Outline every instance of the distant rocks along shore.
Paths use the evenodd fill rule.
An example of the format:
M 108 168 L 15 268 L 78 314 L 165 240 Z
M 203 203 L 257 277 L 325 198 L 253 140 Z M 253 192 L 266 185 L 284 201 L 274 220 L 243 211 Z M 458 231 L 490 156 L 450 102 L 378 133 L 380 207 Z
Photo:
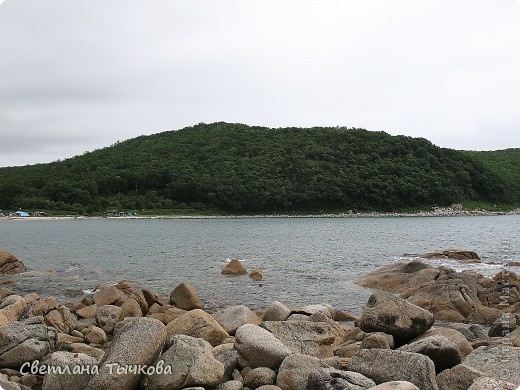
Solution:
M 176 286 L 167 297 L 159 296 L 149 289 L 138 289 L 125 282 L 98 286 L 94 294 L 77 302 L 62 304 L 52 297 L 41 297 L 35 293 L 21 296 L 10 288 L 0 287 L 0 387 L 7 389 L 73 389 L 160 390 L 164 389 L 267 390 L 392 390 L 447 390 L 516 389 L 520 384 L 520 278 L 512 271 L 489 278 L 471 271 L 458 272 L 446 267 L 437 267 L 418 261 L 389 264 L 356 282 L 374 290 L 359 318 L 322 302 L 290 308 L 277 300 L 258 313 L 243 305 L 230 307 L 214 312 L 206 311 L 195 287 L 187 282 Z M 246 274 L 239 261 L 231 262 L 225 267 L 224 277 Z M 12 255 L 0 251 L 0 264 L 14 264 Z M 468 250 L 462 261 L 475 256 Z M 4 268 L 10 270 L 24 268 L 19 265 Z

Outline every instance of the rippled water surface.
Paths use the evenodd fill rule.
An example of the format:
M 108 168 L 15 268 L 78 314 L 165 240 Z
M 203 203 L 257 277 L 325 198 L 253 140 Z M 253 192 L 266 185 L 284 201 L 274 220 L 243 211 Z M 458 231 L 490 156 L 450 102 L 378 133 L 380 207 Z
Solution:
M 17 280 L 15 288 L 20 292 L 35 291 L 41 295 L 74 298 L 102 283 L 126 280 L 137 286 L 145 286 L 165 296 L 180 282 L 195 284 L 206 307 L 226 306 L 243 303 L 255 308 L 266 307 L 273 299 L 292 305 L 328 302 L 341 309 L 359 312 L 370 292 L 355 285 L 352 280 L 388 263 L 398 260 L 407 254 L 420 253 L 452 247 L 476 250 L 485 261 L 500 261 L 502 239 L 510 239 L 512 259 L 519 261 L 520 235 L 520 216 L 494 216 L 488 217 L 339 218 L 264 218 L 180 219 L 30 221 L 0 221 L 0 247 L 13 253 L 27 264 L 31 270 L 23 275 L 0 278 Z M 230 277 L 219 274 L 228 258 L 244 258 L 247 269 L 260 268 L 265 280 L 259 284 L 246 277 Z M 470 266 L 488 274 L 497 273 L 500 266 L 482 265 Z M 458 267 L 458 263 L 447 263 Z

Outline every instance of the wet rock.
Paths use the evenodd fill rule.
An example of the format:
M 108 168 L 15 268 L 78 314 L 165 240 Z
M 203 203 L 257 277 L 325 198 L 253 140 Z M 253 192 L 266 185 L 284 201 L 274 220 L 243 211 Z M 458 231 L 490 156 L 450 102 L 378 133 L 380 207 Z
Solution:
M 79 353 L 63 352 L 62 351 L 52 353 L 49 359 L 45 361 L 45 365 L 61 368 L 62 372 L 49 371 L 44 377 L 43 382 L 43 390 L 81 389 L 86 388 L 92 376 L 93 371 L 92 367 L 96 366 L 98 362 L 94 357 Z M 79 367 L 82 371 L 75 372 Z M 66 371 L 66 366 L 70 372 Z
M 381 349 L 372 349 L 368 350 L 364 349 L 359 351 L 351 360 L 348 366 L 348 369 L 362 374 L 372 379 L 377 384 L 393 381 L 407 381 L 413 383 L 422 390 L 438 390 L 435 378 L 435 367 L 433 362 L 426 356 L 415 353 L 400 351 Z
M 33 317 L 23 321 L 17 321 L 4 325 L 0 326 L 0 367 L 14 368 L 18 368 L 24 363 L 39 359 L 45 355 L 55 350 L 58 336 L 58 332 L 54 328 L 46 326 L 42 317 Z
M 113 374 L 110 370 L 110 366 L 114 371 L 114 366 L 137 365 L 149 365 L 154 361 L 161 351 L 165 343 L 167 337 L 165 326 L 158 320 L 147 318 L 137 318 L 126 323 L 115 335 L 108 349 L 99 365 L 99 373 L 93 376 L 88 385 L 87 390 L 109 389 L 128 390 L 134 390 L 137 386 L 141 377 L 139 374 L 131 373 Z
M 253 368 L 260 367 L 266 367 L 274 369 L 282 362 L 285 357 L 291 354 L 291 350 L 270 332 L 256 325 L 246 324 L 237 329 L 236 334 L 235 348 L 239 354 L 239 364 L 243 367 L 249 367 Z
M 114 329 L 114 327 L 117 323 L 123 319 L 123 309 L 120 307 L 112 305 L 105 305 L 99 307 L 96 313 L 96 321 L 99 327 L 107 333 L 111 333 Z
M 364 308 L 360 323 L 360 328 L 366 332 L 383 332 L 392 335 L 397 343 L 401 344 L 414 338 L 427 331 L 434 324 L 434 318 L 433 314 L 400 298 L 388 293 L 382 292 L 375 292 L 370 297 L 367 304 Z
M 211 315 L 200 309 L 196 309 L 190 311 L 183 315 L 175 319 L 168 324 L 166 329 L 169 336 L 176 334 L 181 334 L 189 336 L 201 338 L 209 342 L 213 346 L 220 344 L 225 339 L 230 336 Z
M 182 389 L 190 386 L 215 387 L 221 382 L 224 374 L 224 365 L 214 358 L 212 346 L 206 341 L 201 339 L 183 335 L 176 335 L 172 337 L 172 342 L 168 350 L 159 356 L 154 365 L 158 366 L 159 361 L 163 361 L 165 366 L 171 367 L 171 373 L 157 373 L 145 376 L 142 381 L 142 387 L 148 390 L 175 389 Z
M 270 305 L 265 312 L 262 317 L 263 321 L 285 321 L 290 316 L 291 310 L 287 307 L 278 301 L 273 301 Z
M 256 389 L 259 387 L 266 385 L 274 385 L 276 378 L 276 373 L 272 369 L 265 367 L 259 367 L 251 370 L 244 376 L 243 381 L 243 385 L 251 389 Z
M 94 294 L 93 298 L 95 303 L 100 306 L 107 305 L 115 305 L 119 306 L 128 298 L 121 290 L 114 286 L 106 286 L 102 285 Z
M 403 351 L 419 353 L 429 357 L 434 362 L 436 371 L 438 373 L 446 369 L 453 367 L 461 362 L 461 354 L 457 346 L 452 341 L 441 335 L 435 335 L 419 339 L 421 340 L 412 342 L 401 347 L 398 349 Z
M 23 262 L 18 259 L 14 255 L 9 252 L 0 249 L 0 274 L 9 275 L 14 274 L 18 274 L 26 271 L 27 269 Z
M 520 385 L 520 347 L 513 347 L 506 344 L 501 345 L 489 346 L 480 347 L 476 349 L 465 358 L 462 363 L 466 366 L 471 367 L 482 372 L 489 377 L 496 379 L 505 379 L 510 382 Z
M 194 286 L 190 284 L 181 283 L 171 292 L 170 297 L 170 304 L 171 304 L 180 309 L 187 310 L 202 309 L 203 307 L 198 294 Z
M 243 264 L 239 260 L 235 259 L 232 259 L 224 268 L 221 272 L 221 274 L 226 275 L 246 275 L 247 271 Z
M 318 357 L 331 357 L 335 348 L 341 344 L 346 336 L 346 332 L 341 329 L 335 329 L 326 322 L 300 321 L 265 321 L 260 326 L 270 332 L 284 344 L 293 353 L 303 354 Z
M 260 318 L 252 311 L 244 305 L 240 305 L 227 308 L 221 311 L 214 313 L 213 316 L 222 327 L 227 332 L 231 335 L 234 335 L 237 329 L 241 326 L 245 324 L 260 324 L 261 322 Z
M 249 274 L 249 278 L 255 281 L 259 281 L 263 280 L 263 275 L 261 270 L 257 269 L 253 269 Z
M 463 364 L 459 364 L 450 369 L 447 369 L 438 374 L 436 378 L 437 383 L 440 390 L 467 390 L 477 378 L 484 376 L 482 372 L 470 367 Z

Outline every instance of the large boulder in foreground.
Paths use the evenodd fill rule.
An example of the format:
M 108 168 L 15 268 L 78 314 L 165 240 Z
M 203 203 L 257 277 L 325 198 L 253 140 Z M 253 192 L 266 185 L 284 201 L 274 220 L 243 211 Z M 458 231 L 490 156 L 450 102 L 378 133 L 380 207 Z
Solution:
M 397 344 L 402 344 L 422 334 L 432 327 L 434 321 L 434 317 L 432 313 L 408 302 L 403 299 L 386 292 L 375 292 L 370 297 L 367 304 L 364 308 L 359 327 L 366 332 L 383 332 L 393 336 Z
M 440 335 L 433 335 L 405 345 L 399 348 L 399 350 L 418 353 L 428 356 L 434 363 L 437 374 L 438 373 L 446 369 L 454 367 L 461 362 L 461 353 L 457 346 L 454 343 L 444 336 Z
M 14 255 L 9 252 L 0 249 L 0 274 L 16 274 L 21 273 L 26 271 L 27 269 L 23 262 L 18 259 Z
M 58 334 L 57 330 L 45 324 L 43 317 L 33 317 L 23 321 L 17 321 L 4 325 L 0 326 L 0 367 L 13 369 L 20 368 L 22 364 L 39 359 L 56 349 Z
M 141 384 L 143 388 L 148 390 L 179 389 L 192 386 L 200 386 L 206 388 L 212 388 L 218 385 L 224 377 L 224 365 L 214 357 L 212 346 L 206 341 L 201 339 L 183 335 L 174 335 L 171 340 L 171 345 L 168 350 L 159 356 L 153 365 L 157 368 L 162 360 L 164 367 L 170 367 L 172 372 L 158 372 L 144 377 Z
M 506 344 L 501 345 L 485 346 L 476 349 L 464 359 L 462 363 L 466 366 L 479 370 L 487 376 L 496 379 L 506 380 L 520 386 L 520 347 L 513 347 Z
M 413 383 L 422 390 L 438 390 L 435 377 L 435 367 L 433 362 L 426 356 L 420 354 L 408 352 L 383 349 L 363 349 L 354 355 L 348 366 L 348 370 L 354 371 L 362 374 L 373 380 L 378 384 L 393 381 L 407 381 Z
M 161 351 L 166 341 L 167 337 L 165 326 L 160 321 L 150 318 L 138 318 L 129 321 L 121 327 L 114 337 L 109 348 L 105 354 L 99 365 L 99 372 L 92 377 L 86 389 L 91 390 L 105 389 L 134 390 L 137 386 L 141 378 L 140 374 L 129 372 L 117 373 L 117 368 L 123 368 L 138 365 L 142 366 L 149 365 L 154 361 Z

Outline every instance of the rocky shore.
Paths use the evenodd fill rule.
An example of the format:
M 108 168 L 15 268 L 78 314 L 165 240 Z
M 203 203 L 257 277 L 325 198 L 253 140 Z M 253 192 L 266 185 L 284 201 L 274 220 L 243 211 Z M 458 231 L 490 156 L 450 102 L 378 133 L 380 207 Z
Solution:
M 176 286 L 167 297 L 159 296 L 149 289 L 138 289 L 125 282 L 98 286 L 94 294 L 84 297 L 78 302 L 58 302 L 54 297 L 41 297 L 36 293 L 17 295 L 16 286 L 0 287 L 0 387 L 4 389 L 129 389 L 163 390 L 168 389 L 266 390 L 393 389 L 448 390 L 517 389 L 520 383 L 520 278 L 508 269 L 491 279 L 471 271 L 457 272 L 445 267 L 435 267 L 419 261 L 390 264 L 356 282 L 374 289 L 359 318 L 325 303 L 311 302 L 307 305 L 290 308 L 277 300 L 256 313 L 242 304 L 208 313 L 194 285 L 183 283 Z M 0 268 L 24 272 L 23 264 L 11 254 L 0 251 Z M 233 278 L 248 274 L 238 262 L 230 262 L 223 271 L 222 277 Z M 261 279 L 261 272 L 248 273 Z

